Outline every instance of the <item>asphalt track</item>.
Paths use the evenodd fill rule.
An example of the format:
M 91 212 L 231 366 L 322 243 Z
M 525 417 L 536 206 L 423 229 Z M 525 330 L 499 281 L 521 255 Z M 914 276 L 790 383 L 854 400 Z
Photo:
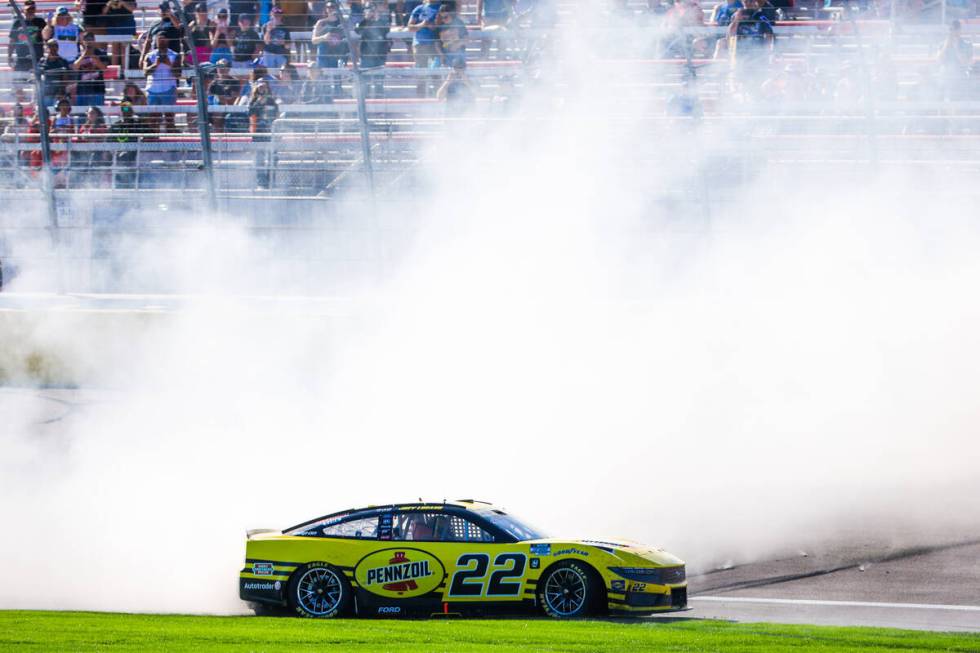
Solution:
M 915 534 L 900 546 L 881 541 L 873 532 L 818 547 L 763 561 L 698 570 L 693 562 L 689 580 L 690 610 L 651 618 L 665 620 L 690 619 L 720 619 L 744 622 L 874 626 L 949 631 L 980 632 L 980 525 L 972 532 Z M 115 400 L 112 391 L 0 387 L 0 443 L 11 436 L 55 436 L 64 434 L 73 417 L 93 403 Z

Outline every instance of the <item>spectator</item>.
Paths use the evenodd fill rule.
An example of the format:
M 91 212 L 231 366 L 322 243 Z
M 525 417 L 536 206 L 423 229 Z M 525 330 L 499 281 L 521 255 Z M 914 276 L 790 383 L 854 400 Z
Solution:
M 505 27 L 508 23 L 514 14 L 514 0 L 477 0 L 476 7 L 476 14 L 481 26 L 486 27 L 492 26 Z
M 244 83 L 241 88 L 238 100 L 238 105 L 247 105 L 250 98 L 257 83 L 264 82 L 270 86 L 270 90 L 277 80 L 270 76 L 267 69 L 260 65 L 257 65 L 251 69 L 248 82 Z
M 744 7 L 741 0 L 725 0 L 714 7 L 711 19 L 711 24 L 722 26 L 726 26 L 730 24 L 733 17 L 738 10 Z
M 71 79 L 71 64 L 59 55 L 59 46 L 58 41 L 51 39 L 46 42 L 46 56 L 39 61 L 39 68 L 43 78 L 43 99 L 46 105 L 50 105 L 58 98 L 68 95 L 68 86 Z
M 300 79 L 297 69 L 291 64 L 287 62 L 280 70 L 277 77 L 277 82 L 272 90 L 281 103 L 286 104 L 292 104 L 296 103 L 299 97 L 300 87 Z
M 431 68 L 438 54 L 437 16 L 439 8 L 439 0 L 425 0 L 424 4 L 420 5 L 413 10 L 408 20 L 408 30 L 414 33 L 413 42 L 415 64 L 416 68 Z M 418 94 L 421 98 L 427 95 L 427 81 L 421 77 L 417 87 Z
M 106 52 L 95 47 L 95 35 L 86 32 L 83 36 L 83 51 L 72 65 L 72 69 L 76 72 L 77 77 L 76 90 L 76 104 L 84 106 L 99 106 L 104 104 L 105 90 L 104 72 L 108 66 L 109 60 Z
M 268 83 L 264 81 L 256 81 L 248 101 L 249 128 L 254 143 L 261 142 L 269 142 L 272 138 L 263 135 L 272 133 L 273 122 L 278 118 L 279 111 L 277 103 Z M 263 189 L 269 188 L 270 168 L 274 165 L 269 148 L 259 147 L 255 149 L 255 162 L 257 186 Z
M 23 105 L 16 103 L 13 109 L 13 117 L 11 123 L 7 125 L 4 131 L 5 136 L 13 135 L 17 136 L 29 133 L 29 123 L 26 118 Z
M 127 82 L 123 88 L 122 99 L 124 101 L 128 101 L 133 106 L 147 106 L 148 102 L 145 94 L 139 86 L 133 82 Z
M 224 106 L 234 105 L 240 94 L 241 84 L 238 80 L 230 75 L 230 63 L 228 59 L 220 59 L 216 65 L 217 76 L 211 83 L 208 90 L 209 98 L 209 103 Z M 216 130 L 221 131 L 226 129 L 226 116 L 222 113 L 215 113 L 211 117 Z
M 753 84 L 762 82 L 761 68 L 767 63 L 774 44 L 774 33 L 771 24 L 760 7 L 759 0 L 745 0 L 745 7 L 736 12 L 729 27 L 729 55 L 732 62 L 732 75 L 733 88 L 747 81 Z
M 141 68 L 145 58 L 155 45 L 157 36 L 163 34 L 169 47 L 179 55 L 183 52 L 184 28 L 179 18 L 171 10 L 169 2 L 163 2 L 159 4 L 160 20 L 153 24 L 147 31 L 141 54 Z
M 39 62 L 43 56 L 43 31 L 46 26 L 46 22 L 36 15 L 36 8 L 34 0 L 25 0 L 23 8 L 24 19 L 15 19 L 12 24 L 9 36 L 7 51 L 7 63 L 16 71 L 24 72 L 32 70 L 32 59 L 31 48 L 34 48 L 34 56 Z
M 228 24 L 226 10 L 221 10 L 211 36 L 211 50 L 210 63 L 215 64 L 224 58 L 230 62 L 233 58 L 231 46 L 231 35 L 235 31 Z
M 259 35 L 252 27 L 252 16 L 248 14 L 240 14 L 238 18 L 238 30 L 232 38 L 232 47 L 233 61 L 238 62 L 250 62 L 257 58 L 261 52 L 261 47 L 262 41 Z
M 241 16 L 249 16 L 250 22 L 258 12 L 257 4 L 255 0 L 228 0 L 228 8 L 230 13 L 229 20 L 231 25 L 238 25 Z
M 102 24 L 106 35 L 113 36 L 124 36 L 135 37 L 136 29 L 134 14 L 137 8 L 136 2 L 132 0 L 108 0 L 104 6 Z M 112 47 L 112 63 L 116 65 L 123 65 L 123 58 L 126 51 L 126 44 L 121 42 L 113 42 Z
M 960 99 L 972 66 L 973 52 L 972 43 L 962 38 L 962 28 L 959 20 L 953 20 L 950 25 L 949 32 L 946 39 L 938 52 L 937 60 L 943 92 L 944 99 Z
M 68 61 L 74 61 L 78 56 L 81 27 L 75 23 L 67 7 L 59 5 L 55 12 L 54 21 L 45 28 L 43 35 L 44 40 L 55 39 L 59 45 L 59 54 Z
M 466 39 L 469 32 L 462 20 L 455 13 L 455 2 L 447 1 L 442 3 L 437 15 L 438 21 L 438 44 L 440 55 L 440 64 L 446 67 L 459 68 L 466 68 Z
M 377 5 L 373 2 L 368 2 L 365 6 L 365 16 L 356 26 L 355 30 L 360 38 L 358 42 L 359 63 L 360 69 L 380 69 L 376 72 L 369 72 L 367 77 L 374 82 L 368 86 L 373 89 L 373 94 L 378 97 L 384 96 L 383 70 L 392 44 L 389 38 L 389 21 L 380 17 L 377 10 Z
M 105 134 L 108 130 L 104 114 L 101 108 L 94 106 L 90 106 L 86 113 L 86 120 L 79 128 L 79 133 L 92 135 L 95 134 Z
M 437 99 L 446 101 L 446 111 L 448 115 L 457 116 L 465 113 L 471 109 L 475 103 L 475 93 L 466 75 L 465 66 L 460 66 L 458 60 L 446 80 L 437 91 Z
M 169 48 L 169 44 L 165 35 L 161 32 L 156 35 L 156 49 L 148 54 L 144 59 L 143 71 L 146 76 L 146 89 L 149 106 L 171 106 L 177 104 L 177 81 L 180 74 L 180 62 L 179 55 Z M 171 111 L 163 115 L 168 131 L 175 131 L 174 115 Z
M 104 141 L 104 135 L 108 133 L 108 129 L 103 111 L 99 107 L 90 106 L 86 114 L 86 121 L 78 128 L 78 134 L 86 136 L 83 143 L 96 143 Z M 109 165 L 111 154 L 103 149 L 87 152 L 79 152 L 81 164 L 88 167 L 104 167 Z
M 107 0 L 76 0 L 75 6 L 82 12 L 82 26 L 84 30 L 97 35 L 105 34 L 106 25 L 104 11 Z
M 394 2 L 389 2 L 389 13 L 391 21 L 397 26 L 403 27 L 407 26 L 408 21 L 411 14 L 415 8 L 422 4 L 422 0 L 397 0 Z
M 194 19 L 199 9 L 203 11 L 206 17 L 207 13 L 207 4 L 205 0 L 181 0 L 179 11 L 181 23 L 188 26 Z
M 283 9 L 274 6 L 271 11 L 269 21 L 263 28 L 263 37 L 264 47 L 261 64 L 269 68 L 282 68 L 289 60 L 289 50 L 290 32 L 283 24 Z
M 352 29 L 356 27 L 364 18 L 365 14 L 365 8 L 363 2 L 360 0 L 350 0 L 348 4 L 349 12 L 347 16 L 348 26 Z
M 327 104 L 333 102 L 333 96 L 329 89 L 329 85 L 322 82 L 319 77 L 320 68 L 316 60 L 310 64 L 308 70 L 309 78 L 303 84 L 300 100 L 303 104 Z
M 316 62 L 319 68 L 335 70 L 345 63 L 350 52 L 345 30 L 336 3 L 328 1 L 324 9 L 324 17 L 315 24 L 311 41 L 316 48 Z M 334 75 L 334 93 L 339 96 L 342 92 L 340 75 Z
M 212 36 L 217 26 L 214 21 L 209 20 L 206 6 L 203 2 L 195 6 L 194 19 L 187 25 L 190 31 L 191 41 L 195 51 L 196 60 L 187 63 L 202 63 L 209 62 L 212 54 Z
M 306 0 L 279 0 L 278 5 L 282 12 L 282 24 L 287 30 L 294 31 L 304 31 L 310 28 L 310 16 L 308 4 Z
M 146 129 L 142 120 L 135 114 L 132 104 L 124 100 L 120 106 L 120 112 L 121 118 L 109 128 L 110 140 L 117 143 L 123 144 L 137 142 Z M 114 187 L 121 188 L 131 188 L 135 186 L 138 172 L 134 171 L 137 163 L 138 151 L 134 150 L 122 150 L 115 152 L 116 170 Z
M 71 110 L 72 106 L 70 101 L 66 98 L 62 98 L 57 101 L 56 108 L 56 114 L 51 119 L 51 130 L 61 133 L 74 133 L 74 121 L 71 115 Z

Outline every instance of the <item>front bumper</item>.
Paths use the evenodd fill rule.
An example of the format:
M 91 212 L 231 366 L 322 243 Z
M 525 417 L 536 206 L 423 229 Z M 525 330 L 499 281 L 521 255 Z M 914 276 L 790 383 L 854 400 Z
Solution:
M 642 591 L 633 591 L 617 592 L 612 590 L 608 590 L 608 608 L 613 612 L 635 614 L 639 613 L 662 612 L 687 609 L 687 589 L 686 585 L 678 587 L 646 588 Z

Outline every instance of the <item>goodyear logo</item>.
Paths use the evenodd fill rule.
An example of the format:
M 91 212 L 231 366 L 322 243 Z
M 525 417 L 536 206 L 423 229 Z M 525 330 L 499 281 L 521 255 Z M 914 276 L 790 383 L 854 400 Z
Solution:
M 400 548 L 379 551 L 369 555 L 360 561 L 355 569 L 355 577 L 359 585 L 366 590 L 375 594 L 388 597 L 404 598 L 423 595 L 435 589 L 444 578 L 444 569 L 437 558 L 421 550 Z

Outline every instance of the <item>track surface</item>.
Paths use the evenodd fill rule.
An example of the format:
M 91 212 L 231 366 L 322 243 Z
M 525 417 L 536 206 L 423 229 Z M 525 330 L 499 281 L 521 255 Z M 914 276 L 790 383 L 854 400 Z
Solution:
M 941 537 L 931 533 L 918 534 L 912 543 L 897 547 L 877 542 L 873 531 L 848 539 L 849 545 L 835 543 L 816 550 L 766 561 L 711 570 L 690 576 L 691 610 L 652 618 L 665 620 L 710 618 L 749 622 L 754 621 L 801 624 L 878 626 L 934 630 L 980 632 L 980 525 L 975 532 L 946 533 Z M 0 387 L 0 439 L 29 436 L 55 436 L 64 434 L 73 417 L 93 403 L 113 400 L 113 393 L 93 390 L 35 389 Z

